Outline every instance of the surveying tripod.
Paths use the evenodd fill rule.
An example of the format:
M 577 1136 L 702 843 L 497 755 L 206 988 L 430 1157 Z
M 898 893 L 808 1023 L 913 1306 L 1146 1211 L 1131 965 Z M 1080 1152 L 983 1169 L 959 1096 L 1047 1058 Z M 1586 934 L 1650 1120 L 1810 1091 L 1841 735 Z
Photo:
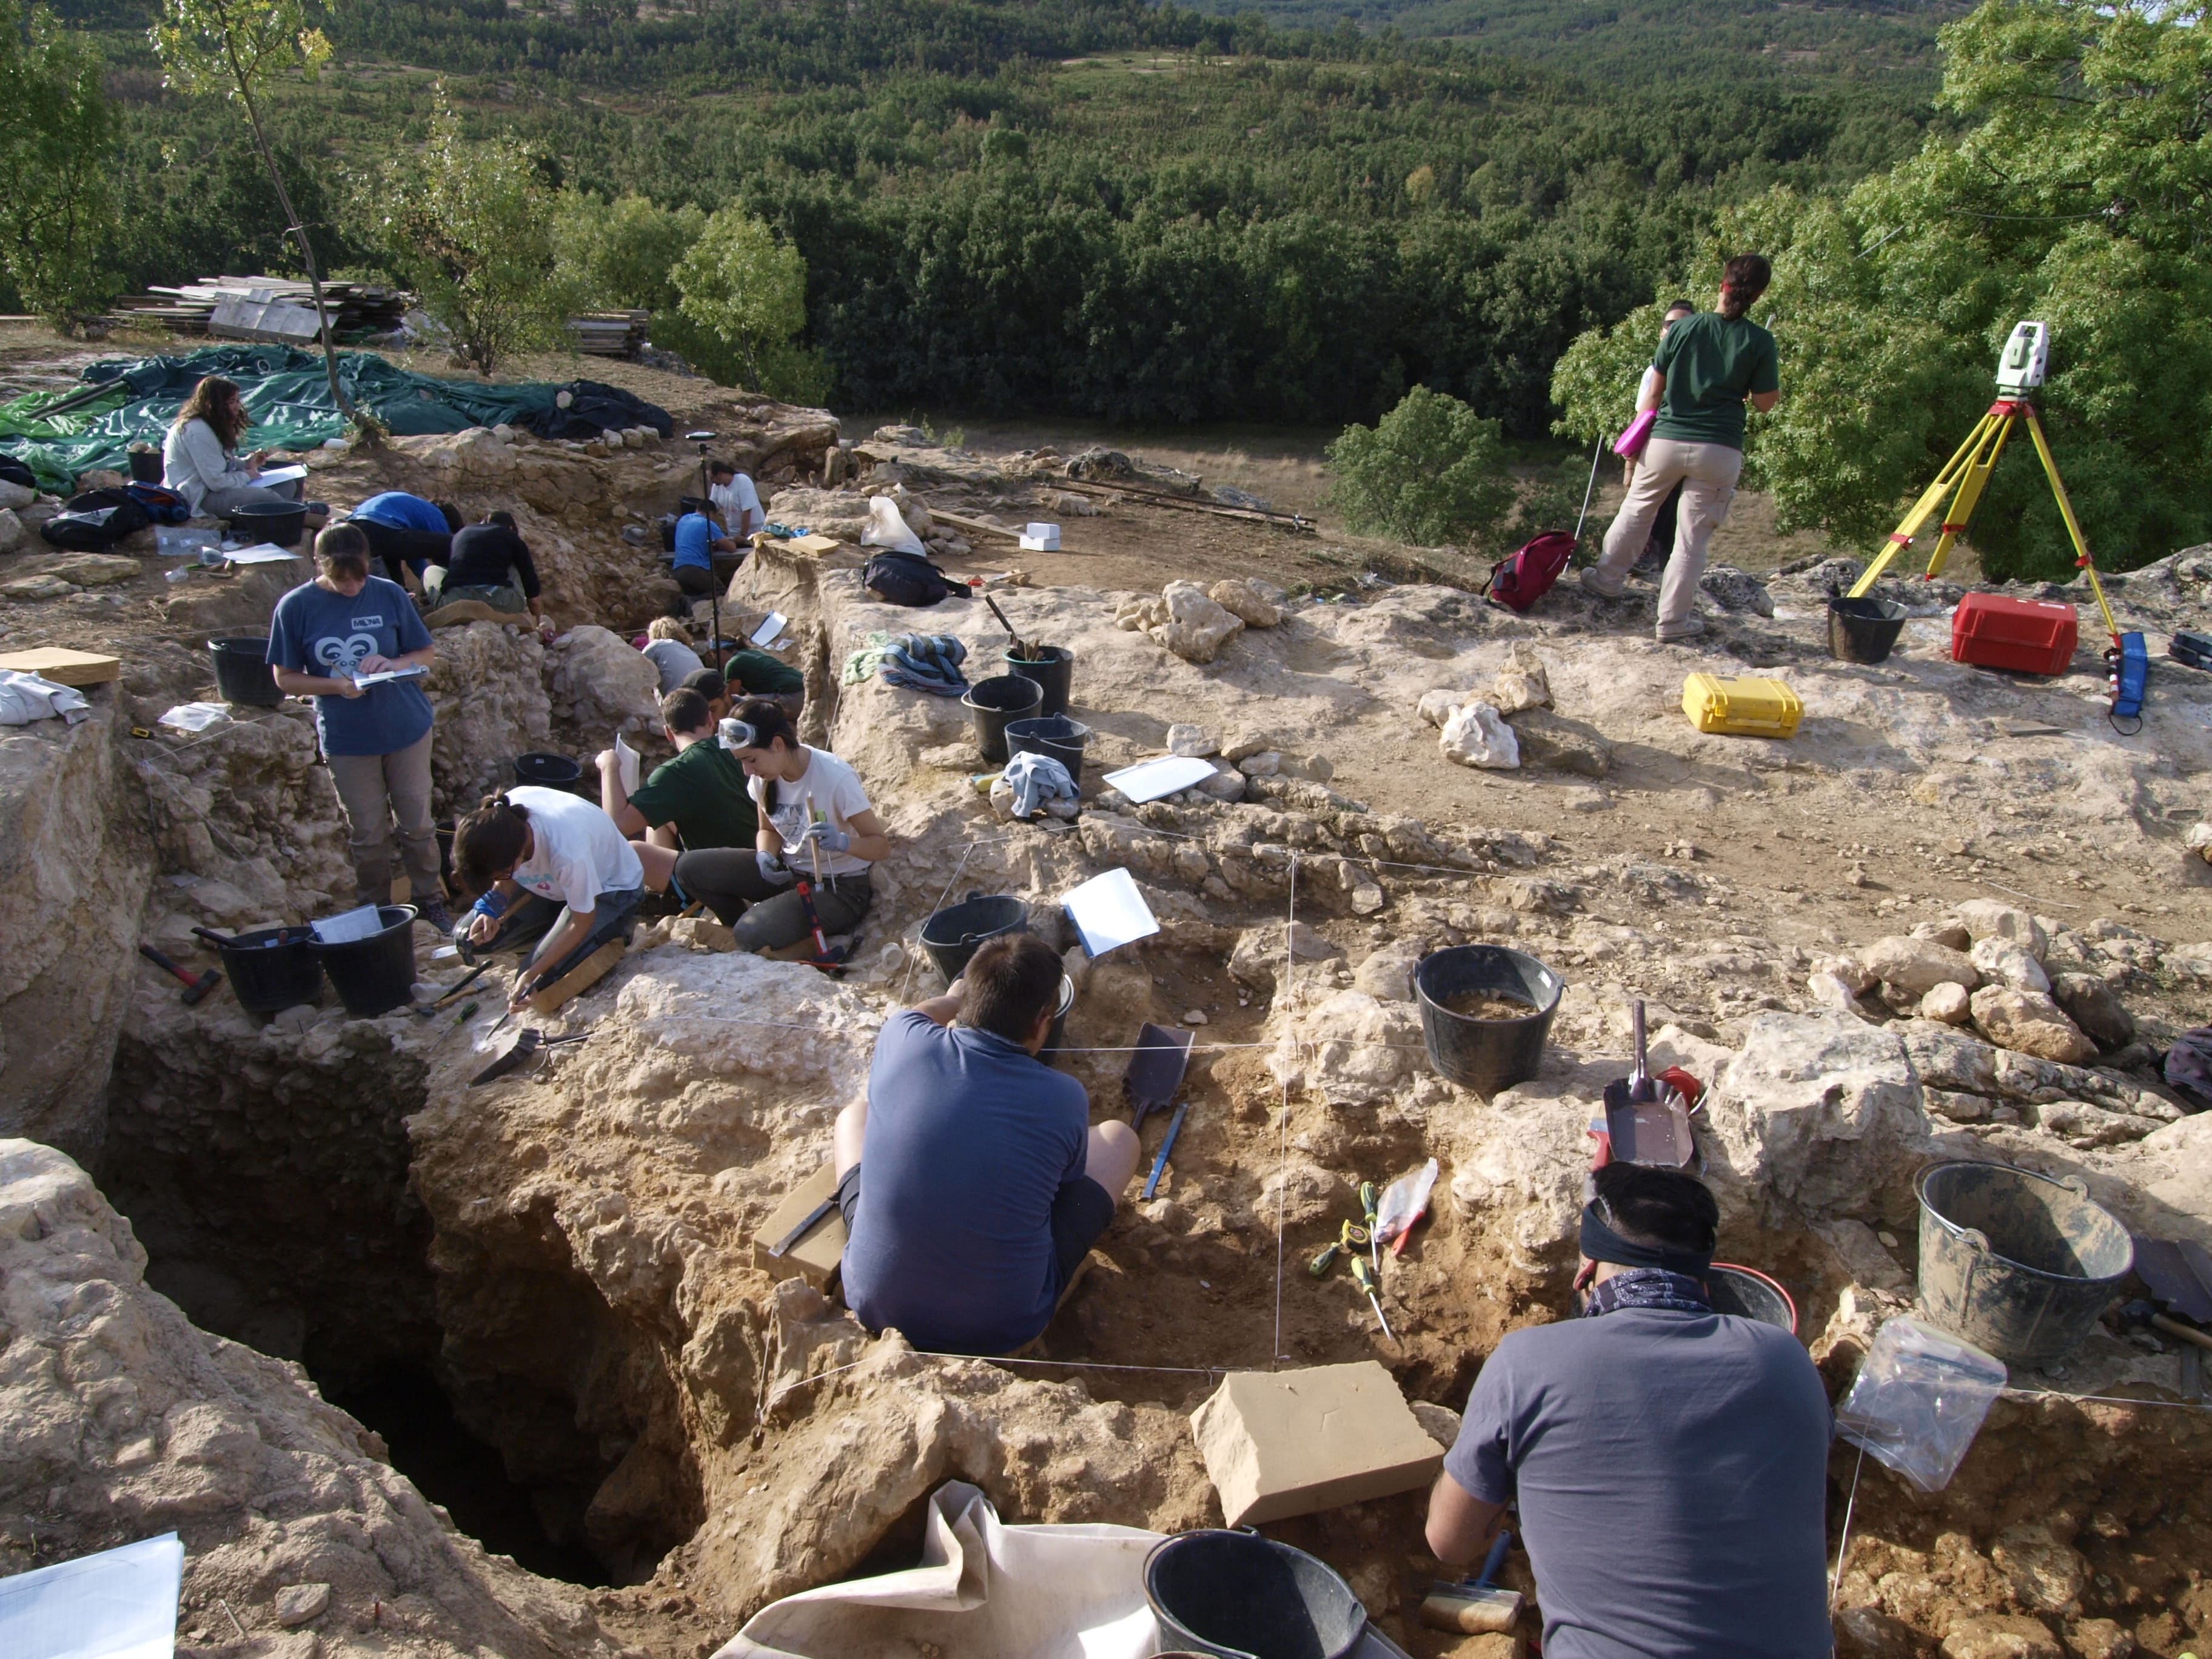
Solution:
M 1850 590 L 1847 598 L 1863 598 L 1896 558 L 1914 543 L 1947 495 L 1952 498 L 1923 579 L 1932 580 L 1942 571 L 1956 538 L 1964 532 L 2015 425 L 2026 423 L 2076 556 L 2075 565 L 2086 572 L 2113 647 L 2106 659 L 2112 665 L 2113 714 L 2116 719 L 2139 717 L 2147 686 L 2147 654 L 2141 634 L 2123 635 L 2118 629 L 2029 392 L 2043 383 L 2047 362 L 2048 333 L 2041 323 L 2022 322 L 2016 326 L 2001 357 L 1997 381 L 2000 395 L 1887 539 L 1887 544 Z

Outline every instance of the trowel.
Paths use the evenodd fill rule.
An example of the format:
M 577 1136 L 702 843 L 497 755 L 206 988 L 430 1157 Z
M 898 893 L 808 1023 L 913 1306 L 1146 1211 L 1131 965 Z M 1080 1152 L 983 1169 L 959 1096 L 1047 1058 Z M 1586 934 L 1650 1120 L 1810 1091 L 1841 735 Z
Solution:
M 491 1061 L 468 1080 L 471 1088 L 484 1085 L 518 1071 L 541 1049 L 586 1040 L 592 1033 L 581 1032 L 546 1038 L 538 1028 L 524 1028 L 496 1054 Z

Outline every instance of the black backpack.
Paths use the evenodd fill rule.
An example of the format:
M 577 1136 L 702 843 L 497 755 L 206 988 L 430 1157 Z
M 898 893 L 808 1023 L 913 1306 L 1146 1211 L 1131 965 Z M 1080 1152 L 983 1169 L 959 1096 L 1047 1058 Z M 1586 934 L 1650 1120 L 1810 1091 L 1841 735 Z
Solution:
M 12 457 L 0 454 L 0 481 L 12 483 L 35 491 L 40 488 L 35 476 L 27 465 Z
M 896 550 L 879 550 L 870 557 L 863 569 L 863 586 L 885 603 L 908 607 L 927 607 L 947 597 L 970 598 L 966 585 L 955 581 L 925 557 Z
M 109 488 L 89 492 L 70 498 L 63 512 L 40 526 L 41 537 L 52 545 L 64 550 L 102 552 L 109 550 L 123 539 L 150 526 L 155 520 L 148 507 L 123 488 Z

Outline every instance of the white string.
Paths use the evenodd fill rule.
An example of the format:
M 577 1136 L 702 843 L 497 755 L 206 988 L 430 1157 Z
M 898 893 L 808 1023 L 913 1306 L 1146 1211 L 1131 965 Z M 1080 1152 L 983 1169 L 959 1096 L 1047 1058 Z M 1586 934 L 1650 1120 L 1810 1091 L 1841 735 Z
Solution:
M 2212 1403 L 2185 1401 L 2169 1401 L 2136 1397 L 2070 1394 L 2054 1389 L 2024 1389 L 2008 1387 L 2001 1391 L 2004 1396 L 2025 1400 L 2053 1400 L 2073 1403 L 2107 1403 L 2119 1406 L 2165 1407 L 2204 1411 L 2212 1410 Z
M 1847 1549 L 1853 1510 L 1866 1453 L 1864 1445 L 1861 1444 L 1840 1532 L 1836 1565 L 1831 1584 L 1830 1611 L 1832 1614 L 1837 1596 L 1839 1593 L 1841 1576 Z
M 1086 1370 L 1157 1373 L 1212 1376 L 1227 1375 L 1234 1367 L 1197 1367 L 965 1355 L 925 1350 L 911 1350 L 916 1358 L 998 1366 L 1025 1365 Z M 789 1382 L 772 1391 L 761 1408 L 762 1414 L 794 1391 L 871 1363 L 880 1356 L 871 1356 Z
M 1594 444 L 1592 465 L 1583 501 L 1574 536 L 1575 544 L 1579 545 L 1594 491 L 1595 477 L 1601 462 L 1604 437 L 1601 432 Z
M 1290 1113 L 1288 1069 L 1282 1079 L 1282 1101 L 1279 1116 L 1279 1145 L 1277 1225 L 1274 1327 L 1269 1370 L 1278 1369 L 1283 1357 L 1281 1334 L 1285 1251 L 1285 1212 L 1287 1183 L 1287 1124 Z M 1287 1018 L 1292 1010 L 1291 981 L 1295 962 L 1295 902 L 1298 856 L 1294 851 L 1291 855 L 1285 933 L 1285 963 L 1279 1000 Z

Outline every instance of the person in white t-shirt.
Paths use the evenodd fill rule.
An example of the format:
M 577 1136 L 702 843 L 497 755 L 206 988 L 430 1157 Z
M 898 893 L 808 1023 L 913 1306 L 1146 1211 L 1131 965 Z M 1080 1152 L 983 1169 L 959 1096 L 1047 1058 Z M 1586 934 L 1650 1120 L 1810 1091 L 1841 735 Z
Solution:
M 476 896 L 473 908 L 456 923 L 453 937 L 465 962 L 483 954 L 532 950 L 511 994 L 510 1009 L 520 1008 L 531 994 L 556 981 L 611 939 L 627 938 L 643 895 L 644 874 L 637 853 L 603 809 L 566 791 L 520 786 L 483 799 L 457 827 L 453 846 L 454 875 L 465 892 Z
M 742 544 L 765 524 L 764 515 L 753 481 L 726 461 L 717 460 L 709 465 L 709 496 L 716 509 L 715 516 L 734 540 Z
M 685 890 L 726 915 L 738 900 L 746 907 L 732 926 L 741 950 L 773 950 L 797 944 L 811 931 L 805 903 L 793 887 L 795 877 L 805 877 L 825 936 L 851 933 L 872 904 L 870 865 L 889 856 L 894 848 L 853 769 L 834 754 L 799 743 L 788 713 L 775 701 L 749 697 L 720 726 L 720 739 L 742 765 L 760 820 L 756 850 L 749 861 L 732 853 L 717 854 L 730 867 L 718 872 L 715 894 Z

